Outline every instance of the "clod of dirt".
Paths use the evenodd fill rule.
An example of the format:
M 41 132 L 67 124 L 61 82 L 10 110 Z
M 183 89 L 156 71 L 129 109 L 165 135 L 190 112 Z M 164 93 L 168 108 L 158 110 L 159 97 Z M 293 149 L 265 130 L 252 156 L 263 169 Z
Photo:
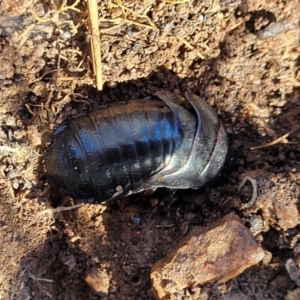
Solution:
M 288 200 L 282 195 L 283 196 L 279 198 L 275 198 L 274 206 L 274 210 L 275 214 L 278 219 L 278 225 L 285 230 L 296 227 L 298 224 L 298 220 L 299 214 L 297 209 L 296 202 L 297 200 L 295 199 L 291 201 L 290 199 Z
M 106 295 L 108 292 L 109 287 L 110 277 L 106 270 L 101 270 L 96 268 L 92 268 L 86 272 L 85 280 L 87 284 L 95 294 L 102 295 Z
M 298 188 L 296 184 L 292 183 L 287 184 L 285 177 L 282 175 L 278 175 L 274 176 L 268 172 L 261 170 L 256 170 L 255 172 L 251 172 L 251 177 L 257 181 L 257 198 L 252 208 L 261 211 L 266 224 L 265 225 L 255 216 L 256 222 L 254 219 L 250 221 L 251 225 L 251 230 L 252 232 L 256 231 L 256 234 L 262 231 L 267 231 L 268 224 L 270 224 L 274 227 L 279 227 L 285 230 L 296 227 L 298 224 L 299 213 L 297 207 L 297 200 Z M 242 189 L 241 193 L 243 193 Z
M 41 145 L 41 135 L 39 131 L 38 130 L 37 126 L 33 125 L 31 125 L 27 127 L 28 140 L 29 139 L 33 146 L 37 146 Z
M 285 296 L 285 300 L 296 300 L 300 299 L 300 288 L 298 288 L 292 291 L 289 291 L 286 297 Z
M 235 214 L 231 213 L 205 228 L 201 227 L 195 230 L 185 238 L 163 259 L 159 261 L 152 267 L 151 276 L 153 292 L 157 299 L 168 299 L 172 294 L 174 296 L 184 289 L 188 288 L 192 288 L 198 285 L 202 285 L 214 281 L 225 282 L 239 275 L 247 268 L 256 264 L 263 259 L 264 255 L 263 248 L 259 247 L 248 229 L 242 224 L 240 220 Z

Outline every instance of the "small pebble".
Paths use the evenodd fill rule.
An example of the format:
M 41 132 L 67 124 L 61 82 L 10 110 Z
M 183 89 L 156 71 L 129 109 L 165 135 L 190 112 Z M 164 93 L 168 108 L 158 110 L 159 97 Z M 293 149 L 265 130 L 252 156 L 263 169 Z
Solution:
M 270 24 L 265 28 L 263 29 L 258 31 L 257 34 L 258 38 L 262 40 L 265 40 L 269 38 L 272 38 L 278 35 L 284 31 L 285 29 L 285 24 L 282 22 L 274 22 Z

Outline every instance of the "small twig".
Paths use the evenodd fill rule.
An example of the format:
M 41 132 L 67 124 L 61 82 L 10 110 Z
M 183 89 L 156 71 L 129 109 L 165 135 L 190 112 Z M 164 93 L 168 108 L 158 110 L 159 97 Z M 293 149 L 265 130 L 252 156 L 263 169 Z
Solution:
M 113 23 L 117 23 L 117 24 L 111 27 L 107 28 L 103 28 L 101 29 L 101 33 L 105 33 L 120 27 L 124 25 L 126 23 L 137 26 L 138 27 L 142 27 L 153 30 L 159 30 L 155 27 L 154 29 L 152 25 L 145 24 L 135 21 L 125 18 L 114 18 L 116 19 L 106 20 L 105 21 Z
M 33 9 L 30 9 L 29 12 L 32 13 L 36 21 L 40 24 L 48 22 L 52 21 L 51 20 L 50 18 L 41 18 L 37 16 Z
M 29 271 L 28 270 L 29 277 L 34 280 L 37 281 L 49 282 L 50 283 L 54 282 L 54 280 L 50 279 L 40 278 L 35 276 Z
M 90 41 L 91 47 L 91 55 L 93 67 L 96 83 L 96 87 L 98 90 L 102 90 L 103 85 L 102 76 L 102 66 L 101 55 L 100 34 L 99 29 L 98 12 L 97 1 L 95 0 L 87 0 L 88 12 L 90 24 L 90 31 L 91 37 Z
M 57 64 L 57 68 L 56 77 L 54 73 L 54 86 L 57 86 L 59 82 L 60 73 L 61 69 L 60 71 L 61 59 L 61 50 L 59 46 L 59 44 L 57 44 L 58 56 Z
M 53 299 L 53 296 L 38 283 L 38 281 L 48 282 L 50 283 L 54 282 L 54 280 L 39 278 L 35 277 L 32 273 L 28 271 L 28 274 L 30 278 L 34 281 L 36 281 L 36 285 L 39 290 L 46 295 L 51 299 Z
M 46 209 L 38 213 L 38 217 L 44 214 L 48 214 L 48 213 L 52 215 L 55 213 L 64 211 L 68 211 L 72 210 L 81 206 L 81 204 L 76 204 L 78 205 L 74 205 L 69 207 L 62 207 Z
M 34 80 L 30 81 L 30 84 L 36 82 L 41 81 L 42 78 L 51 73 L 57 72 L 57 70 L 51 70 L 46 72 L 43 74 L 43 75 L 38 78 L 37 78 Z
M 288 136 L 296 130 L 299 128 L 295 129 L 294 129 L 282 136 L 278 138 L 273 141 L 266 143 L 262 145 L 251 147 L 250 150 L 254 150 L 269 147 L 279 143 L 288 144 L 295 143 L 297 142 L 289 142 L 287 139 Z
M 137 13 L 131 9 L 123 5 L 123 4 L 120 0 L 116 0 L 118 4 L 110 4 L 114 7 L 119 7 L 122 9 L 123 13 L 123 17 L 116 18 L 110 19 L 100 19 L 100 22 L 108 22 L 117 24 L 109 28 L 105 28 L 101 29 L 101 33 L 109 32 L 109 31 L 117 28 L 125 24 L 126 23 L 140 27 L 147 28 L 147 29 L 159 31 L 157 27 L 150 18 L 146 15 Z M 126 12 L 130 13 L 135 16 L 142 19 L 147 19 L 145 20 L 149 23 L 147 24 L 146 24 L 133 20 L 127 18 L 127 16 Z
M 81 204 L 77 204 L 69 207 L 65 207 L 51 208 L 40 211 L 42 212 L 37 213 L 35 217 L 33 222 L 28 225 L 28 227 L 30 227 L 37 222 L 38 219 L 43 215 L 47 214 L 51 217 L 53 218 L 54 213 L 56 213 L 64 211 L 68 211 L 72 210 L 81 206 Z
M 126 22 L 129 22 L 133 24 L 138 26 L 142 26 L 150 29 L 157 30 L 159 30 L 158 29 L 151 19 L 146 15 L 142 15 L 127 7 L 122 3 L 122 0 L 116 0 L 117 4 L 122 10 L 124 15 L 126 16 L 126 11 L 137 17 L 144 19 L 146 19 L 150 26 L 148 25 L 133 21 L 126 18 Z
M 239 193 L 240 191 L 245 184 L 247 180 L 248 181 L 252 184 L 252 197 L 250 201 L 244 205 L 245 208 L 249 208 L 253 206 L 257 198 L 257 181 L 253 178 L 249 176 L 245 176 L 240 184 L 238 188 Z
M 36 116 L 36 112 L 35 114 L 31 109 L 30 105 L 26 103 L 25 106 L 31 115 L 32 114 L 34 116 Z
M 192 46 L 189 42 L 182 38 L 178 37 L 176 37 L 179 41 L 183 43 L 185 46 L 191 50 L 194 50 L 194 46 Z M 198 51 L 196 51 L 197 55 L 202 59 L 204 59 L 204 56 Z

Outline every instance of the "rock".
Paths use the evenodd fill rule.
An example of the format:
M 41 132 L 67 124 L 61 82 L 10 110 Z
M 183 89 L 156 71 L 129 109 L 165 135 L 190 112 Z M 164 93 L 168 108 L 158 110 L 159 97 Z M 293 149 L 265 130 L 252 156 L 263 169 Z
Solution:
M 264 171 L 257 171 L 256 174 L 252 172 L 251 176 L 257 180 L 258 184 L 259 194 L 255 204 L 255 211 L 260 210 L 261 212 L 263 222 L 265 227 L 260 231 L 268 231 L 268 224 L 272 225 L 277 230 L 281 229 L 285 231 L 288 229 L 294 228 L 298 225 L 299 213 L 297 208 L 299 189 L 295 179 L 291 175 L 286 173 L 276 174 Z
M 85 279 L 85 280 L 87 284 L 95 294 L 103 296 L 107 295 L 109 287 L 110 280 L 110 276 L 109 275 L 105 269 L 101 270 L 96 268 L 92 268 L 86 272 Z
M 258 38 L 262 40 L 266 40 L 266 39 L 275 37 L 276 36 L 285 31 L 286 26 L 285 25 L 283 22 L 274 22 L 270 24 L 265 28 L 263 29 L 258 31 L 257 34 Z
M 295 263 L 293 259 L 288 259 L 285 264 L 285 267 L 291 279 L 295 282 L 297 286 L 300 286 L 300 270 Z
M 26 137 L 26 133 L 25 130 L 21 129 L 16 129 L 15 131 L 14 129 L 13 135 L 16 140 L 20 140 Z
M 169 299 L 171 295 L 175 295 L 185 289 L 215 281 L 224 282 L 239 275 L 247 268 L 256 264 L 264 258 L 264 251 L 255 241 L 248 228 L 243 225 L 240 220 L 235 214 L 232 213 L 206 227 L 197 228 L 181 241 L 175 247 L 167 256 L 153 265 L 151 272 L 152 289 L 154 294 L 157 299 Z
M 285 300 L 299 300 L 300 298 L 300 288 L 296 288 L 296 289 L 292 291 L 288 291 L 288 293 L 286 297 L 285 296 Z
M 38 146 L 42 144 L 41 139 L 41 134 L 38 130 L 37 126 L 33 125 L 29 125 L 27 128 L 27 131 L 28 137 L 33 146 L 37 147 Z
M 298 219 L 299 215 L 296 202 L 297 202 L 297 199 L 290 199 L 283 196 L 285 195 L 279 195 L 276 197 L 274 197 L 273 202 L 274 212 L 277 219 L 277 222 L 280 227 L 285 230 L 296 227 L 298 224 Z

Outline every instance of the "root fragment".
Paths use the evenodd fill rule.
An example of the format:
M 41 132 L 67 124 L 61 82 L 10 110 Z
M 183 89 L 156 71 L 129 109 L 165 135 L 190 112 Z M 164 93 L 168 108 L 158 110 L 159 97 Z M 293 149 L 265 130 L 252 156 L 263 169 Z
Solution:
M 35 276 L 30 272 L 28 270 L 29 277 L 34 280 L 37 281 L 49 282 L 50 283 L 54 282 L 54 280 L 50 279 L 40 278 Z
M 61 12 L 71 9 L 69 10 L 73 10 L 77 12 L 79 12 L 81 11 L 77 8 L 76 7 L 80 2 L 80 0 L 75 0 L 73 4 L 68 6 L 67 4 L 67 0 L 63 0 L 61 7 L 59 8 L 59 12 Z
M 31 227 L 34 224 L 39 220 L 41 216 L 46 215 L 50 215 L 48 216 L 54 220 L 54 214 L 57 213 L 64 211 L 69 211 L 77 208 L 81 206 L 81 204 L 76 204 L 78 205 L 68 206 L 70 207 L 65 207 L 51 208 L 43 210 L 38 213 L 37 214 L 33 222 L 27 227 Z
M 266 143 L 262 145 L 251 147 L 250 150 L 254 150 L 268 147 L 272 146 L 276 144 L 282 143 L 283 144 L 288 144 L 297 143 L 295 142 L 291 142 L 287 140 L 287 137 L 296 130 L 299 128 L 295 129 L 294 129 L 282 136 L 268 143 Z

